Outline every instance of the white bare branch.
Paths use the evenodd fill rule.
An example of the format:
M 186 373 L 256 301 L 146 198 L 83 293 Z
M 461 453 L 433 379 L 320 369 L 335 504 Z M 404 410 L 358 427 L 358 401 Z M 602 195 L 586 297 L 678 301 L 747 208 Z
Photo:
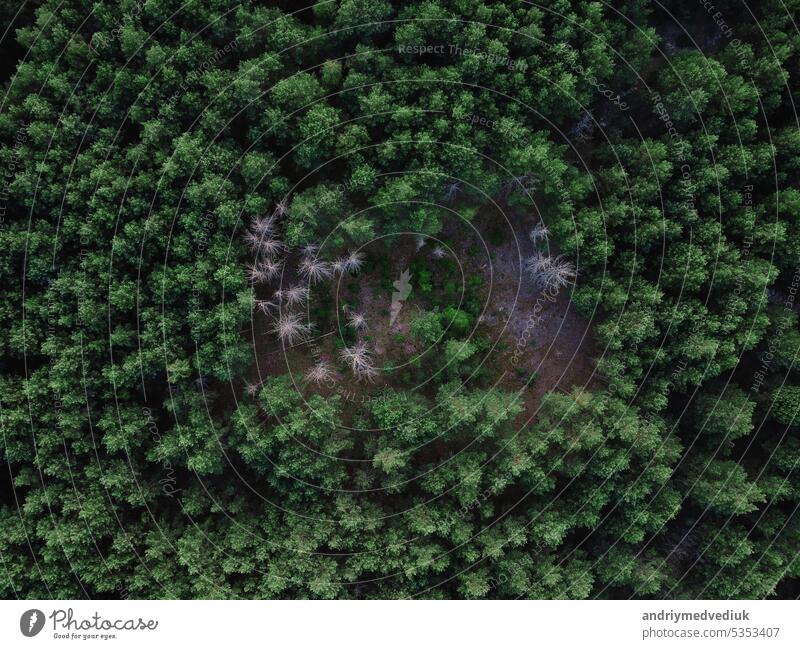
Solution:
M 245 264 L 246 272 L 249 282 L 253 284 L 260 284 L 268 281 L 266 275 L 258 262 L 254 263 L 249 263 Z
M 286 245 L 276 238 L 268 237 L 264 237 L 259 242 L 256 251 L 261 254 L 269 257 L 273 257 L 280 254 L 285 251 Z
M 282 313 L 275 321 L 272 331 L 277 334 L 282 342 L 289 345 L 293 345 L 306 339 L 310 332 L 310 326 L 302 321 L 297 314 Z
M 542 272 L 546 270 L 551 263 L 551 258 L 540 251 L 536 251 L 533 255 L 526 260 L 525 265 L 525 269 L 534 281 L 538 282 Z
M 272 259 L 265 259 L 260 262 L 260 265 L 265 275 L 270 281 L 280 276 L 283 268 L 283 262 Z
M 529 234 L 531 240 L 534 244 L 538 244 L 541 241 L 547 241 L 550 233 L 548 228 L 544 223 L 540 221 L 532 229 Z
M 305 372 L 305 378 L 308 382 L 312 382 L 318 385 L 324 383 L 334 380 L 335 376 L 335 372 L 329 363 L 325 359 L 320 359 L 319 361 Z
M 333 271 L 329 263 L 317 258 L 306 258 L 301 263 L 299 267 L 299 271 L 302 277 L 308 279 L 313 285 L 332 276 Z
M 458 181 L 454 181 L 449 183 L 445 186 L 445 190 L 443 200 L 448 203 L 452 202 L 460 191 L 461 189 L 461 183 Z
M 259 248 L 260 242 L 263 237 L 257 233 L 249 230 L 242 235 L 242 240 L 249 249 L 256 252 Z
M 537 284 L 543 287 L 554 287 L 558 290 L 571 283 L 575 278 L 577 274 L 574 265 L 562 256 L 554 258 L 550 257 L 539 251 L 526 260 L 525 268 L 532 280 Z
M 285 291 L 284 295 L 287 305 L 291 306 L 304 303 L 309 297 L 309 289 L 306 287 L 301 285 L 297 285 L 291 287 Z
M 552 286 L 558 289 L 562 288 L 572 283 L 576 276 L 576 271 L 574 265 L 560 255 L 553 260 L 543 274 L 543 280 L 546 286 Z
M 276 218 L 272 215 L 263 215 L 253 219 L 250 225 L 250 231 L 262 238 L 272 236 L 276 230 Z
M 357 274 L 360 270 L 364 262 L 365 258 L 364 254 L 359 252 L 352 252 L 345 260 L 345 270 L 353 274 Z
M 286 197 L 280 201 L 276 203 L 273 214 L 276 218 L 284 215 L 288 213 L 288 203 Z
M 372 362 L 370 351 L 364 342 L 358 342 L 352 347 L 345 347 L 340 352 L 340 357 L 347 363 L 358 380 L 366 380 L 373 381 L 378 372 Z
M 367 322 L 363 314 L 355 312 L 350 312 L 347 318 L 348 324 L 352 327 L 357 331 L 361 331 L 367 328 Z
M 257 310 L 265 314 L 265 315 L 269 315 L 272 309 L 279 307 L 275 302 L 266 300 L 256 300 L 255 306 Z
M 256 261 L 255 263 L 247 263 L 246 266 L 248 278 L 250 282 L 255 284 L 264 283 L 271 281 L 280 275 L 283 263 L 270 259 Z
M 305 259 L 313 259 L 317 257 L 319 250 L 319 245 L 315 244 L 306 244 L 300 248 L 300 252 Z

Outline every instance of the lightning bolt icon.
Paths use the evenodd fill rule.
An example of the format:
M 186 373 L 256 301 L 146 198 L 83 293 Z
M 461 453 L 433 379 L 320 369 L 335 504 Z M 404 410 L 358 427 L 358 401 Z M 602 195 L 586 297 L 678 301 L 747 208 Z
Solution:
M 29 631 L 31 631 L 36 623 L 38 618 L 37 612 L 33 611 L 35 612 L 32 612 L 29 620 Z

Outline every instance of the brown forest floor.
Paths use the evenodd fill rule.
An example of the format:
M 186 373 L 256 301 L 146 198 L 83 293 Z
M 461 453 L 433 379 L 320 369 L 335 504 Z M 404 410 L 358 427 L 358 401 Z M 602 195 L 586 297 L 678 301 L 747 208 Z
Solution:
M 510 216 L 514 225 L 487 236 L 487 224 L 497 223 L 480 214 L 471 225 L 446 224 L 440 238 L 450 243 L 465 281 L 480 275 L 482 281 L 475 291 L 482 301 L 483 315 L 473 334 L 490 339 L 496 346 L 484 358 L 490 369 L 491 383 L 521 394 L 525 410 L 519 417 L 520 423 L 534 417 L 541 398 L 548 391 L 568 391 L 577 384 L 592 388 L 594 346 L 589 323 L 579 315 L 570 300 L 572 286 L 559 291 L 554 302 L 545 299 L 524 275 L 521 264 L 535 249 L 526 234 L 537 220 L 531 216 Z M 316 332 L 311 341 L 285 349 L 270 331 L 271 320 L 258 312 L 253 321 L 257 360 L 252 379 L 255 383 L 290 371 L 303 372 L 321 356 L 336 364 L 337 353 L 336 342 L 347 325 L 337 321 L 336 302 L 350 304 L 367 318 L 368 326 L 366 334 L 378 368 L 389 359 L 396 368 L 394 372 L 382 373 L 374 384 L 359 384 L 347 378 L 335 389 L 313 386 L 304 387 L 304 395 L 338 393 L 357 404 L 367 399 L 384 385 L 403 385 L 398 379 L 408 363 L 421 354 L 442 353 L 437 350 L 425 350 L 410 334 L 410 318 L 431 302 L 418 292 L 418 278 L 412 276 L 411 284 L 414 290 L 406 301 L 393 325 L 389 325 L 392 290 L 388 285 L 408 268 L 415 257 L 430 258 L 430 244 L 418 251 L 416 239 L 410 235 L 397 235 L 388 246 L 375 244 L 365 247 L 369 259 L 358 277 L 346 277 L 315 287 L 309 311 L 313 321 L 321 290 L 329 293 L 325 299 L 331 303 L 329 322 Z M 538 299 L 542 305 L 540 317 L 534 325 L 530 318 Z M 513 363 L 513 353 L 523 335 L 528 343 L 519 348 L 517 367 Z M 526 388 L 526 380 L 535 371 L 539 377 Z M 274 288 L 266 288 L 259 297 L 268 298 Z

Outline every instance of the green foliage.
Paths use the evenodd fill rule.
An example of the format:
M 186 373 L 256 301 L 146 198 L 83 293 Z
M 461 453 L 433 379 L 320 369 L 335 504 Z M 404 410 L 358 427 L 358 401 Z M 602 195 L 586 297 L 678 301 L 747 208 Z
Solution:
M 441 314 L 431 311 L 416 313 L 411 322 L 411 333 L 425 345 L 428 346 L 438 342 L 442 337 L 444 333 L 444 329 L 441 323 Z
M 800 408 L 800 386 L 788 385 L 784 385 L 774 390 L 771 408 L 773 418 L 779 423 L 785 425 L 794 425 Z
M 0 454 L 8 470 L 0 489 L 0 596 L 28 598 L 755 598 L 793 595 L 800 575 L 796 418 L 800 400 L 797 258 L 800 254 L 800 137 L 794 117 L 800 43 L 792 18 L 797 2 L 717 3 L 737 38 L 729 39 L 695 3 L 558 1 L 542 8 L 526 2 L 342 0 L 291 13 L 287 3 L 198 3 L 43 1 L 0 13 L 14 23 L 3 43 L 1 280 Z M 540 217 L 551 231 L 546 248 L 571 259 L 579 271 L 568 303 L 589 320 L 591 380 L 580 390 L 565 357 L 548 354 L 537 368 L 507 363 L 484 305 L 484 255 L 502 265 L 511 240 L 506 216 L 516 230 Z M 365 244 L 365 268 L 338 273 L 336 294 L 314 286 L 309 307 L 317 326 L 310 344 L 283 347 L 270 332 L 273 312 L 244 270 L 254 257 L 241 237 L 252 220 L 272 213 L 293 265 L 300 245 L 320 243 L 324 259 L 340 259 Z M 338 309 L 356 298 L 363 273 L 391 292 L 401 232 L 435 236 L 457 252 L 458 264 L 424 246 L 411 264 L 414 293 L 403 297 L 411 328 L 392 332 L 350 327 L 325 346 Z M 391 350 L 376 383 L 351 381 L 329 357 L 360 341 Z M 320 360 L 336 367 L 330 382 L 314 386 L 303 373 Z M 674 20 L 690 27 L 697 52 L 674 41 Z M 473 226 L 488 248 L 460 239 Z M 443 45 L 442 52 L 418 53 L 407 47 Z

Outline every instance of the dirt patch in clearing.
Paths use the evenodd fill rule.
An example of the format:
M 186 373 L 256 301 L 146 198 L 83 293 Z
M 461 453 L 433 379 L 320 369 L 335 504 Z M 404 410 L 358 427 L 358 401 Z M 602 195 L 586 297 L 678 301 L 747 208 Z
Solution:
M 381 370 L 373 383 L 357 383 L 342 367 L 335 386 L 298 386 L 307 394 L 343 394 L 345 400 L 362 403 L 383 386 L 409 387 L 402 379 L 416 359 L 442 350 L 425 348 L 411 335 L 410 324 L 414 315 L 436 301 L 442 306 L 458 306 L 466 294 L 468 282 L 479 301 L 477 326 L 469 335 L 488 339 L 494 344 L 483 360 L 488 367 L 491 383 L 520 394 L 525 409 L 518 419 L 521 423 L 533 417 L 544 393 L 557 390 L 566 392 L 578 384 L 592 389 L 594 344 L 589 323 L 578 314 L 570 299 L 573 285 L 549 295 L 537 289 L 524 272 L 524 260 L 536 251 L 527 234 L 538 219 L 525 215 L 509 216 L 510 223 L 499 229 L 495 215 L 479 215 L 472 224 L 448 222 L 438 240 L 421 241 L 412 235 L 399 236 L 390 244 L 364 248 L 368 260 L 357 276 L 347 274 L 314 287 L 305 316 L 316 325 L 311 340 L 285 348 L 270 331 L 272 319 L 258 312 L 253 319 L 257 364 L 252 381 L 256 383 L 288 371 L 303 372 L 321 358 L 337 366 L 339 349 L 359 339 L 366 341 L 372 351 L 374 364 Z M 396 282 L 411 268 L 434 269 L 435 254 L 455 261 L 453 283 L 462 285 L 446 295 L 423 294 L 420 288 L 424 278 L 411 274 L 411 294 L 403 299 Z M 366 327 L 357 334 L 347 325 L 346 315 L 356 311 L 366 318 Z M 261 299 L 267 299 L 274 289 L 259 290 Z M 319 300 L 328 306 L 320 310 Z M 288 259 L 287 268 L 296 260 Z
M 392 385 L 397 372 L 406 367 L 420 352 L 410 333 L 411 318 L 420 308 L 411 300 L 401 299 L 395 318 L 391 316 L 395 290 L 392 285 L 407 268 L 416 251 L 416 241 L 410 237 L 403 237 L 391 245 L 391 255 L 383 249 L 364 248 L 367 259 L 363 270 L 356 274 L 345 273 L 312 287 L 308 304 L 289 310 L 301 313 L 303 321 L 312 325 L 312 336 L 307 340 L 290 346 L 282 344 L 271 330 L 278 311 L 274 308 L 267 314 L 257 311 L 253 314 L 251 335 L 257 360 L 250 382 L 256 384 L 263 383 L 267 378 L 292 372 L 301 374 L 321 359 L 339 367 L 339 353 L 343 347 L 361 340 L 368 344 L 375 365 L 380 370 L 374 381 L 357 383 L 343 367 L 336 378 L 336 386 L 315 385 L 305 386 L 304 393 L 329 395 L 338 392 L 347 400 L 362 402 L 384 385 Z M 258 286 L 257 299 L 271 300 L 275 290 L 304 282 L 294 270 L 299 262 L 299 256 L 292 254 L 286 260 L 286 276 L 268 286 Z M 363 314 L 367 325 L 357 332 L 348 323 L 348 316 L 356 313 Z M 303 388 L 303 383 L 298 381 L 298 387 Z M 391 368 L 383 369 L 390 362 Z
M 509 222 L 497 230 L 491 241 L 483 239 L 480 246 L 484 251 L 482 258 L 468 253 L 476 248 L 476 242 L 464 241 L 459 248 L 461 258 L 466 260 L 467 272 L 478 272 L 483 276 L 482 295 L 486 307 L 482 317 L 482 327 L 488 337 L 498 343 L 494 354 L 487 359 L 497 370 L 500 385 L 510 391 L 519 391 L 526 410 L 519 418 L 523 421 L 534 416 L 542 396 L 549 391 L 569 392 L 575 386 L 593 387 L 595 343 L 589 322 L 578 314 L 570 298 L 575 287 L 570 285 L 553 294 L 541 291 L 525 273 L 523 262 L 537 250 L 528 234 L 539 219 L 533 215 L 509 215 Z M 479 232 L 491 232 L 490 218 L 497 221 L 497 213 L 480 217 L 475 226 Z M 529 381 L 534 372 L 538 378 Z M 549 254 L 556 255 L 556 251 L 551 249 Z

